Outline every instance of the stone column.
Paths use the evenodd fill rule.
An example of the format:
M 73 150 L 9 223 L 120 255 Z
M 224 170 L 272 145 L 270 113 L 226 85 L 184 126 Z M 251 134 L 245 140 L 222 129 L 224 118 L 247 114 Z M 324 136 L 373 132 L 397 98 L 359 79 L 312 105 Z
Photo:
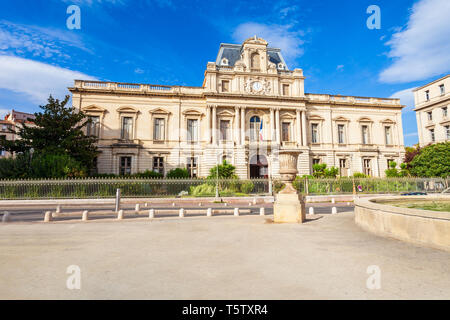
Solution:
M 243 106 L 241 106 L 241 118 L 240 116 L 241 124 L 241 145 L 245 145 L 245 107 Z
M 236 145 L 239 145 L 241 143 L 240 132 L 240 127 L 239 129 L 240 123 L 240 112 L 239 107 L 236 106 L 235 109 L 235 124 L 234 133 L 235 135 L 234 140 L 236 143 Z
M 276 118 L 276 140 L 277 144 L 279 144 L 281 143 L 280 134 L 280 109 L 278 108 L 277 107 L 275 116 Z
M 306 131 L 307 133 L 306 115 L 306 111 L 305 110 L 301 112 L 302 126 L 302 144 L 303 146 L 307 146 L 307 136 Z
M 275 121 L 274 113 L 274 109 L 272 108 L 270 108 L 270 137 L 272 142 L 274 142 L 276 138 L 275 137 L 275 133 L 274 129 L 275 125 L 274 121 Z
M 301 130 L 301 121 L 300 110 L 296 110 L 296 141 L 297 141 L 299 145 L 303 145 L 302 141 Z
M 212 144 L 215 145 L 217 144 L 217 135 L 216 128 L 217 120 L 216 116 L 217 108 L 216 106 L 212 106 Z
M 210 144 L 211 142 L 211 107 L 209 106 L 207 106 L 206 110 L 206 114 L 207 130 L 207 143 Z

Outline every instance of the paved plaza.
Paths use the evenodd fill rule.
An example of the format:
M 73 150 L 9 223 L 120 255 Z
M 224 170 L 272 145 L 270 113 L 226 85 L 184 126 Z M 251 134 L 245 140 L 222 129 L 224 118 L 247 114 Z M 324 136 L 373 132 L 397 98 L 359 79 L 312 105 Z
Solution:
M 316 215 L 303 224 L 272 224 L 269 217 L 251 216 L 186 217 L 182 219 L 175 217 L 151 220 L 144 218 L 127 219 L 123 221 L 104 219 L 85 222 L 64 221 L 55 223 L 18 223 L 0 224 L 0 299 L 450 299 L 450 253 L 413 245 L 367 233 L 355 225 L 353 211 L 335 215 L 323 214 Z M 81 274 L 81 290 L 70 290 L 66 288 L 67 268 L 72 265 L 80 266 Z M 374 265 L 381 269 L 381 289 L 367 289 L 366 282 L 369 277 L 367 268 Z

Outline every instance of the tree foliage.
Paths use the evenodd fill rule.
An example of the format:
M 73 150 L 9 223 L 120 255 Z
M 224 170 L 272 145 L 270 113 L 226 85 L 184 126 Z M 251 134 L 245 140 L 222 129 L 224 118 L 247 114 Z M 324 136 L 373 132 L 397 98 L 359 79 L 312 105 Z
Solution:
M 190 176 L 188 170 L 185 168 L 177 168 L 170 170 L 167 174 L 167 178 L 176 178 L 180 179 L 185 178 L 189 178 Z
M 228 164 L 226 160 L 223 160 L 223 163 L 216 166 L 210 169 L 210 175 L 207 177 L 210 179 L 223 178 L 221 179 L 236 178 L 238 177 L 235 174 L 235 169 L 236 169 L 233 165 L 229 164 Z
M 313 167 L 313 176 L 316 178 L 334 178 L 338 175 L 339 171 L 338 168 L 334 167 L 327 168 L 327 164 L 314 164 Z
M 450 142 L 445 142 L 441 143 L 433 144 L 420 149 L 420 151 L 413 159 L 409 164 L 411 174 L 415 176 L 424 177 L 446 177 L 450 176 Z
M 61 101 L 50 96 L 46 105 L 40 106 L 42 112 L 35 113 L 34 125 L 24 123 L 18 127 L 17 134 L 20 138 L 14 141 L 7 141 L 3 138 L 0 142 L 0 146 L 9 151 L 16 152 L 25 152 L 33 150 L 34 152 L 33 156 L 37 156 L 46 154 L 57 155 L 66 155 L 78 162 L 84 167 L 89 169 L 92 167 L 94 159 L 98 153 L 95 144 L 97 138 L 84 135 L 83 129 L 90 121 L 83 112 L 79 112 L 73 107 L 65 107 L 69 100 L 70 96 L 66 96 L 64 100 Z

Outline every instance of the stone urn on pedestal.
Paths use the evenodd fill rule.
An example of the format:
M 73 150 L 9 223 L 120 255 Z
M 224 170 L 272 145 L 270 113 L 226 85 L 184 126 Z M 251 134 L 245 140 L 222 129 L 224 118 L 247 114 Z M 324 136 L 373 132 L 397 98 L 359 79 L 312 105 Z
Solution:
M 274 205 L 274 223 L 300 223 L 304 222 L 306 218 L 305 203 L 303 198 L 292 185 L 293 182 L 296 177 L 298 171 L 297 166 L 298 157 L 301 152 L 299 151 L 279 151 L 280 174 L 282 182 L 286 185 L 285 188 L 276 195 L 276 199 Z

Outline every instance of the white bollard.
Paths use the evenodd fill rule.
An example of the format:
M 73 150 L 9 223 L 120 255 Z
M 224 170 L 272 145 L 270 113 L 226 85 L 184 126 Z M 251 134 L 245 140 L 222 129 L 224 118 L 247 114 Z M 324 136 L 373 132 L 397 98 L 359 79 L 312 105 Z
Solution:
M 154 209 L 150 209 L 149 212 L 149 218 L 152 219 L 155 217 L 155 210 Z
M 59 214 L 61 213 L 61 206 L 59 205 L 57 205 L 56 209 L 56 213 Z
M 140 204 L 136 204 L 135 207 L 136 214 L 137 213 L 139 213 L 140 209 Z
M 45 211 L 44 222 L 48 222 L 52 221 L 52 213 L 51 211 L 47 211 L 46 213 Z
M 252 206 L 252 203 L 250 201 L 248 205 L 251 206 Z
M 175 203 L 173 201 L 172 206 L 175 207 Z
M 200 208 L 202 205 L 202 203 L 199 203 Z
M 124 216 L 124 212 L 123 210 L 119 210 L 118 213 L 117 219 L 119 220 L 123 220 Z
M 257 203 L 257 199 L 255 198 L 253 198 L 253 204 L 256 205 Z
M 332 198 L 331 202 L 333 203 L 331 204 L 335 204 L 335 198 Z
M 234 208 L 234 216 L 239 216 L 239 208 Z
M 179 217 L 184 217 L 185 215 L 185 211 L 182 207 L 179 211 Z
M 5 223 L 9 222 L 10 220 L 10 213 L 6 211 L 5 211 L 2 218 L 2 222 Z
M 347 206 L 350 206 L 350 202 L 347 202 Z
M 262 207 L 260 209 L 260 216 L 265 216 L 265 209 L 266 208 Z
M 227 206 L 229 205 L 226 203 L 224 203 L 225 208 Z
M 212 215 L 212 208 L 208 208 L 207 211 L 207 217 L 211 217 Z
M 337 214 L 337 209 L 338 208 L 334 207 L 332 209 L 332 214 Z
M 146 207 L 148 207 L 148 203 L 147 202 L 143 205 Z
M 309 215 L 314 215 L 314 209 L 315 208 L 311 207 L 309 209 Z
M 83 211 L 82 216 L 82 221 L 87 221 L 89 218 L 89 212 L 90 211 L 87 210 Z

